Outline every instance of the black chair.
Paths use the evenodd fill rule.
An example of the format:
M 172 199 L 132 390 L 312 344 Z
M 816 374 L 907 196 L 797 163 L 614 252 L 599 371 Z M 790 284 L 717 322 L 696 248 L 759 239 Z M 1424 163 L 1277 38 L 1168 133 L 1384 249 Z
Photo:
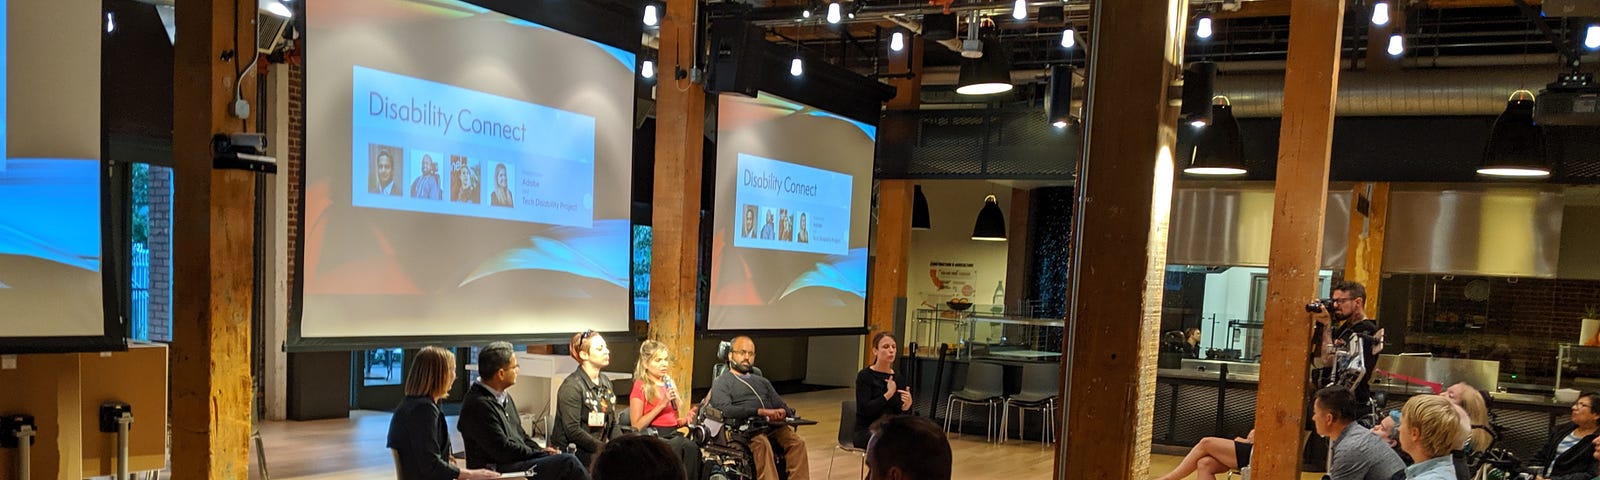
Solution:
M 995 434 L 998 413 L 997 408 L 1003 404 L 1004 396 L 1004 370 L 1001 365 L 990 363 L 974 362 L 969 364 L 964 390 L 949 394 L 947 404 L 944 431 L 950 431 L 951 418 L 960 418 L 959 414 L 953 416 L 952 411 L 955 405 L 962 405 L 963 414 L 965 405 L 982 405 L 988 408 L 988 416 L 986 423 L 986 440 L 993 441 Z M 957 420 L 957 435 L 960 435 L 960 420 Z
M 1054 441 L 1054 432 L 1055 404 L 1059 394 L 1059 366 L 1054 364 L 1037 364 L 1023 366 L 1021 389 L 1019 393 L 1006 398 L 1001 421 L 1001 444 L 1009 431 L 1009 416 L 1011 408 L 1018 409 L 1019 424 L 1026 425 L 1022 417 L 1026 410 L 1039 410 L 1042 416 L 1041 447 Z M 1024 428 L 1019 427 L 1019 438 L 1022 438 Z
M 840 424 L 838 429 L 836 449 L 860 455 L 861 463 L 860 476 L 865 477 L 865 450 L 854 446 L 852 437 L 856 420 L 856 404 L 854 400 L 846 400 L 841 402 Z M 832 478 L 832 471 L 834 456 L 830 455 L 829 471 L 827 478 Z

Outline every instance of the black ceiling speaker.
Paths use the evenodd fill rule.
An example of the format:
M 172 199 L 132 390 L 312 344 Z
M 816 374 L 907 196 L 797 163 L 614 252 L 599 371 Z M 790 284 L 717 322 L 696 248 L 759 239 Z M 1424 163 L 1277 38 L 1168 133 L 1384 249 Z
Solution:
M 1064 6 L 1060 5 L 1055 5 L 1051 6 L 1040 6 L 1037 15 L 1038 22 L 1043 25 L 1059 25 L 1065 23 L 1065 19 Z
M 958 35 L 957 17 L 953 14 L 925 14 L 922 21 L 923 25 L 923 29 L 922 36 L 928 40 L 937 41 L 955 39 Z
M 757 84 L 761 76 L 761 65 L 766 44 L 765 30 L 748 22 L 732 19 L 713 20 L 708 30 L 712 59 L 708 82 L 711 92 L 735 92 L 752 97 L 756 96 Z M 658 75 L 670 79 L 674 78 L 675 72 L 659 72 Z
M 1071 102 L 1073 83 L 1074 67 L 1070 65 L 1052 65 L 1049 70 L 1050 74 L 1044 99 L 1047 122 L 1058 128 L 1066 128 L 1071 122 Z
M 1180 122 L 1196 126 L 1210 125 L 1212 118 L 1212 104 L 1217 66 L 1214 62 L 1196 62 L 1185 68 L 1183 75 L 1184 81 L 1182 92 L 1182 104 L 1180 114 Z

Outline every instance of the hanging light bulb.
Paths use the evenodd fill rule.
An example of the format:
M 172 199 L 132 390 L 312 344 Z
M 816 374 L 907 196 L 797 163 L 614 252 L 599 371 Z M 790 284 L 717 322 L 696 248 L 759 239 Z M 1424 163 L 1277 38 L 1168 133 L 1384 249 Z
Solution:
M 810 9 L 808 8 L 803 10 L 802 11 L 802 12 L 801 20 L 810 18 L 812 14 Z
M 890 50 L 897 52 L 904 50 L 904 36 L 902 32 L 896 31 L 891 34 Z
M 1073 48 L 1075 45 L 1075 37 L 1076 33 L 1074 28 L 1066 28 L 1063 32 L 1060 44 L 1064 48 Z
M 797 77 L 803 75 L 803 64 L 802 59 L 797 56 L 792 60 L 791 65 L 789 72 L 791 75 Z
M 642 64 L 640 72 L 643 77 L 648 79 L 655 77 L 655 67 L 653 61 L 649 60 L 645 60 Z
M 656 5 L 652 4 L 647 4 L 644 8 L 643 22 L 645 26 L 656 26 L 660 22 Z
M 1026 0 L 1016 0 L 1014 4 L 1012 15 L 1014 19 L 1021 20 L 1027 18 L 1027 10 L 1028 6 Z
M 1600 25 L 1589 25 L 1586 30 L 1586 34 L 1584 44 L 1587 49 L 1600 49 Z
M 1213 20 L 1208 16 L 1203 16 L 1198 19 L 1196 34 L 1198 38 L 1205 39 L 1209 39 L 1213 34 Z
M 836 24 L 841 21 L 841 5 L 836 2 L 828 4 L 827 19 L 828 23 Z
M 1392 56 L 1401 56 L 1404 52 L 1404 44 L 1403 37 L 1400 33 L 1391 34 L 1386 52 Z
M 1379 2 L 1373 5 L 1373 11 L 1371 20 L 1374 25 L 1381 26 L 1387 25 L 1390 20 L 1390 7 L 1388 2 Z
M 105 14 L 106 18 L 105 27 L 106 33 L 110 33 L 114 32 L 115 28 L 115 23 L 113 15 L 110 11 Z

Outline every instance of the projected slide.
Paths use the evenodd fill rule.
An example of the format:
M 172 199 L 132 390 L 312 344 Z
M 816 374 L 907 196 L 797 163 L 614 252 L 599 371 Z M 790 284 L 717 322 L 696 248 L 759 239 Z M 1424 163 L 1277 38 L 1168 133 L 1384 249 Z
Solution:
M 716 194 L 708 328 L 716 330 L 857 328 L 864 326 L 871 180 L 876 127 L 764 93 L 755 99 L 727 93 L 719 98 Z
M 307 4 L 306 152 L 302 313 L 291 325 L 291 346 L 329 348 L 370 340 L 427 342 L 454 336 L 516 336 L 626 330 L 631 314 L 631 169 L 635 72 L 634 54 L 463 2 L 444 0 L 310 0 Z
M 740 215 L 739 234 L 735 238 L 735 246 L 840 255 L 847 255 L 850 223 L 851 176 L 741 153 L 738 157 L 739 173 L 736 189 Z
M 103 325 L 101 270 L 100 162 L 96 160 L 9 158 L 0 174 L 0 204 L 13 207 L 0 209 L 0 310 L 5 318 L 22 321 L 4 322 L 6 336 L 73 336 L 102 335 Z
M 593 224 L 595 122 L 593 117 L 449 85 L 358 66 L 353 66 L 353 153 L 353 203 L 358 206 L 585 227 Z

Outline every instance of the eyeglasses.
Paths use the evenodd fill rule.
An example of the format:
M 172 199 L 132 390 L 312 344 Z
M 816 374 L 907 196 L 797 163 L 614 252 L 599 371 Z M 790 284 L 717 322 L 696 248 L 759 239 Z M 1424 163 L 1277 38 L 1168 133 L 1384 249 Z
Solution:
M 734 354 L 748 356 L 755 356 L 755 350 L 733 350 L 729 353 Z
M 1345 302 L 1352 301 L 1356 299 L 1356 297 L 1351 297 L 1349 298 L 1331 298 L 1330 301 L 1335 304 L 1339 304 Z

